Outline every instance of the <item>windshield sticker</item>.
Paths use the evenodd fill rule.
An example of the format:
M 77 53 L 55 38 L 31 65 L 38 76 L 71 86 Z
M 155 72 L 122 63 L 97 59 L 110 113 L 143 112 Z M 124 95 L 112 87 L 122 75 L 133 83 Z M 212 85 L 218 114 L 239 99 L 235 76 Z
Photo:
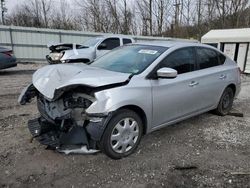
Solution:
M 159 51 L 154 50 L 142 49 L 137 53 L 147 54 L 154 55 Z

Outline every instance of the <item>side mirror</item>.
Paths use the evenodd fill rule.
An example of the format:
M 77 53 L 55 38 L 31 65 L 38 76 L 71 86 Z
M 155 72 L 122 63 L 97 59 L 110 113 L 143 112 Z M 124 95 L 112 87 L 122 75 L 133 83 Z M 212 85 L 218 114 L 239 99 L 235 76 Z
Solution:
M 177 76 L 177 71 L 171 68 L 162 68 L 158 70 L 157 71 L 157 77 L 160 78 L 176 78 Z
M 98 47 L 97 49 L 99 50 L 106 49 L 107 48 L 107 44 L 105 43 L 101 43 Z

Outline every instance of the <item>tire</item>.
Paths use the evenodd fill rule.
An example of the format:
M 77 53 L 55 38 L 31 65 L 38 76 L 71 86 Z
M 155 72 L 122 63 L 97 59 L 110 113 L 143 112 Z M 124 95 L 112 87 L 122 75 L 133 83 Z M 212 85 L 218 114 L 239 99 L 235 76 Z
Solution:
M 111 119 L 108 124 L 105 130 L 101 140 L 100 143 L 100 149 L 108 156 L 113 159 L 120 159 L 128 156 L 134 152 L 138 146 L 142 137 L 143 127 L 141 118 L 133 111 L 125 109 L 121 109 L 123 110 L 118 110 Z
M 67 63 L 82 63 L 87 64 L 91 61 L 88 59 L 74 59 L 72 60 L 68 60 Z
M 222 95 L 218 105 L 214 112 L 218 115 L 223 116 L 227 115 L 230 111 L 232 108 L 234 97 L 234 93 L 232 89 L 233 88 L 227 87 L 224 91 Z

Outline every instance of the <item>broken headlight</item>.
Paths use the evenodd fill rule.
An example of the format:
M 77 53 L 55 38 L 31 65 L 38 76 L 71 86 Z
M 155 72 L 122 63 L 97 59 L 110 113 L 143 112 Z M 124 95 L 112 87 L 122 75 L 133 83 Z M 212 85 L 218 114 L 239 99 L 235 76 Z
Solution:
M 60 53 L 50 53 L 50 55 L 48 56 L 50 56 L 52 60 L 57 61 L 58 61 L 63 57 L 64 53 L 62 52 Z
M 72 108 L 80 108 L 87 109 L 92 103 L 92 101 L 83 97 L 79 96 L 78 97 L 74 97 L 70 96 L 72 97 L 68 97 L 64 99 L 64 104 L 65 108 L 69 109 L 68 108 L 74 109 Z

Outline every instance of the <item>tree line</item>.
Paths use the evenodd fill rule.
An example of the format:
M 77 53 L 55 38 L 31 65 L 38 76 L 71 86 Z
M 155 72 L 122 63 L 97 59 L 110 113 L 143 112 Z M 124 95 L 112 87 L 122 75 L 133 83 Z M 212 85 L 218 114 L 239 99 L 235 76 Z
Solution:
M 188 38 L 194 38 L 198 39 L 205 33 L 211 29 L 235 28 L 250 27 L 250 11 L 249 0 L 77 0 L 73 1 L 59 0 L 30 0 L 16 6 L 14 10 L 6 15 L 6 24 L 11 25 L 32 27 L 91 31 L 97 32 L 141 35 L 177 37 Z

